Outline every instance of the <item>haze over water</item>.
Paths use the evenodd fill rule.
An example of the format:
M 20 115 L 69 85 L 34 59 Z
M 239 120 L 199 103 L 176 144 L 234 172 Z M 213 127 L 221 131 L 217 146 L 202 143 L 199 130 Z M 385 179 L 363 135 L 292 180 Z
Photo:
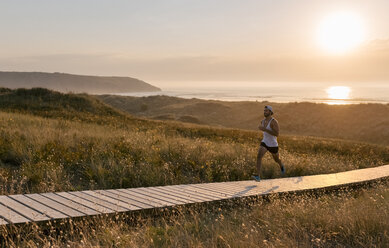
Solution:
M 190 88 L 186 87 L 165 88 L 160 92 L 123 93 L 118 95 L 142 97 L 147 96 L 163 95 L 188 99 L 195 98 L 207 100 L 236 101 L 264 101 L 284 103 L 289 102 L 308 102 L 332 104 L 349 104 L 372 103 L 389 104 L 389 87 L 381 86 L 369 87 L 363 86 L 347 87 L 350 88 L 350 92 L 347 97 L 340 99 L 335 98 L 328 93 L 329 87 L 315 86 L 277 86 L 271 87 L 260 86 L 256 87 L 194 87 Z

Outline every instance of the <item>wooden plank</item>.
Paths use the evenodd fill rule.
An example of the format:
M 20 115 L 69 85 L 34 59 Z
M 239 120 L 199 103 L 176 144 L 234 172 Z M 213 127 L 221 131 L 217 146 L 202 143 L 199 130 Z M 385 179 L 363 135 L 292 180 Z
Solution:
M 130 209 L 126 207 L 120 207 L 119 205 L 111 203 L 105 200 L 104 199 L 103 197 L 97 198 L 83 192 L 68 192 L 79 197 L 99 204 L 100 205 L 110 209 L 115 212 L 120 212 L 129 211 Z
M 161 186 L 158 187 L 156 187 L 153 189 L 163 192 L 167 192 L 165 193 L 170 194 L 173 196 L 180 197 L 180 198 L 195 202 L 200 202 L 210 200 L 205 197 L 200 195 L 187 192 L 184 192 L 181 188 L 177 187 Z
M 6 220 L 10 223 L 16 224 L 19 223 L 26 223 L 31 221 L 18 213 L 14 211 L 9 208 L 5 207 L 4 205 L 0 204 L 0 217 Z
M 150 198 L 156 199 L 160 201 L 169 203 L 175 205 L 180 205 L 185 203 L 185 201 L 174 199 L 173 198 L 166 195 L 162 195 L 159 193 L 154 192 L 152 189 L 152 187 L 148 188 L 143 187 L 139 188 L 133 188 L 129 189 L 129 191 L 134 192 L 147 197 L 152 197 Z
M 118 189 L 121 191 L 130 194 L 145 198 L 146 199 L 151 200 L 157 203 L 162 204 L 162 206 L 172 206 L 178 204 L 173 200 L 161 199 L 164 197 L 159 197 L 154 194 L 147 193 L 146 191 L 142 191 L 143 188 L 130 188 L 128 189 Z
M 89 201 L 72 194 L 70 194 L 67 192 L 59 192 L 57 194 L 69 200 L 76 202 L 94 210 L 97 212 L 104 213 L 104 214 L 109 213 L 114 213 L 115 211 L 109 208 L 107 208 L 98 204 L 95 202 Z
M 215 192 L 210 192 L 210 191 L 199 188 L 192 187 L 191 185 L 184 185 L 182 186 L 184 191 L 193 192 L 196 194 L 200 194 L 205 196 L 214 200 L 221 200 L 225 198 L 225 196 L 221 194 L 213 193 Z
M 215 187 L 222 188 L 230 190 L 233 190 L 240 191 L 245 189 L 245 185 L 242 183 L 235 183 L 231 182 L 227 182 L 224 184 L 216 184 Z M 257 183 L 256 181 L 255 183 Z
M 220 194 L 221 195 L 223 199 L 228 199 L 233 197 L 234 195 L 234 193 L 229 191 L 216 188 L 209 186 L 200 186 L 196 185 L 193 187 L 200 188 L 201 188 L 208 191 L 216 194 Z
M 197 185 L 190 185 L 189 187 L 201 190 L 200 189 L 205 191 L 209 193 L 207 194 L 214 194 L 218 195 L 221 199 L 225 199 L 232 198 L 230 197 L 234 194 L 226 193 L 226 192 L 215 189 L 212 189 L 211 187 L 200 184 L 195 184 Z
M 96 211 L 85 206 L 75 202 L 62 197 L 55 193 L 43 193 L 41 195 L 62 204 L 74 209 L 87 215 L 96 215 L 100 213 Z
M 214 200 L 221 200 L 225 198 L 226 197 L 221 196 L 221 194 L 216 194 L 213 192 L 209 192 L 208 190 L 204 190 L 200 188 L 196 188 L 191 186 L 192 185 L 179 185 L 185 193 L 186 192 L 192 192 L 194 193 L 203 195 L 210 198 Z
M 18 201 L 25 205 L 30 207 L 41 212 L 47 216 L 48 216 L 53 219 L 58 219 L 67 218 L 68 216 L 64 214 L 38 202 L 29 198 L 24 195 L 10 195 L 9 197 L 13 198 L 13 199 Z
M 236 196 L 236 192 L 237 193 L 245 189 L 242 187 L 237 187 L 231 188 L 228 186 L 224 185 L 220 183 L 212 183 L 210 184 L 199 184 L 195 186 L 198 187 L 202 187 L 203 189 L 207 189 L 211 191 L 217 192 L 228 195 L 229 196 Z
M 100 190 L 96 191 L 82 191 L 82 193 L 90 195 L 94 197 L 96 197 L 102 200 L 104 200 L 116 205 L 120 206 L 129 210 L 136 210 L 141 209 L 138 207 L 133 205 L 117 200 L 111 198 L 104 195 L 100 193 L 103 190 Z
M 255 196 L 274 193 L 277 192 L 282 191 L 282 187 L 283 183 L 278 181 L 276 180 L 278 179 L 274 179 L 267 183 L 265 186 L 260 183 L 256 182 L 248 181 L 243 181 L 242 184 L 244 186 L 244 190 L 241 191 L 236 193 L 236 196 L 240 197 L 251 196 Z M 284 185 L 288 190 L 289 191 L 293 191 L 293 187 L 287 186 L 289 185 Z
M 66 215 L 72 217 L 76 217 L 85 216 L 85 214 L 68 207 L 68 206 L 61 204 L 55 201 L 43 196 L 39 194 L 28 194 L 24 196 L 26 196 L 34 200 L 51 208 L 61 212 Z
M 127 192 L 123 189 L 117 189 L 114 191 L 116 191 L 123 195 L 123 196 L 128 198 L 132 200 L 137 200 L 135 201 L 141 202 L 145 204 L 150 205 L 154 208 L 158 208 L 164 206 L 166 206 L 166 204 L 154 199 L 148 199 L 150 198 L 143 195 L 140 195 L 135 193 L 131 193 L 133 194 Z
M 137 198 L 138 197 L 131 197 L 131 196 L 116 190 L 102 190 L 100 193 L 114 199 L 122 201 L 138 207 L 144 209 L 154 208 L 155 206 L 148 202 L 144 202 L 145 200 Z
M 196 199 L 204 201 L 211 201 L 215 200 L 215 198 L 204 194 L 186 189 L 184 187 L 180 187 L 180 185 L 173 185 L 175 186 L 171 186 L 157 187 L 158 188 L 162 188 L 167 191 L 174 193 L 181 194 L 181 195 Z
M 211 190 L 216 190 L 224 193 L 231 194 L 234 196 L 238 196 L 239 194 L 243 194 L 243 192 L 246 192 L 251 190 L 252 188 L 247 189 L 242 185 L 234 185 L 236 186 L 229 185 L 227 182 L 225 185 L 218 183 L 219 184 L 209 185 L 206 187 Z
M 6 220 L 0 217 L 0 225 L 7 225 L 8 223 Z
M 261 194 L 259 193 L 262 192 L 257 190 L 260 189 L 254 186 L 248 186 L 244 187 L 244 186 L 233 188 L 224 187 L 219 188 L 221 186 L 216 187 L 214 189 L 225 190 L 225 192 L 229 192 L 233 193 L 232 197 L 240 197 L 252 195 L 256 195 Z
M 210 190 L 210 185 L 212 185 L 212 183 L 204 183 L 202 184 L 196 184 L 184 185 L 187 187 L 191 189 L 193 189 L 203 192 L 201 193 L 206 193 L 207 195 L 216 196 L 221 197 L 219 198 L 224 199 L 229 196 L 224 193 L 219 191 Z
M 200 186 L 207 186 L 207 188 L 214 189 L 218 189 L 226 191 L 226 192 L 239 191 L 243 189 L 243 186 L 241 185 L 233 185 L 227 182 L 225 183 L 216 183 L 204 184 L 200 184 Z
M 4 205 L 13 210 L 33 221 L 40 221 L 49 220 L 50 218 L 37 211 L 26 206 L 18 202 L 7 196 L 1 195 L 0 198 L 0 202 Z
M 185 192 L 180 192 L 178 189 L 174 191 L 170 190 L 166 187 L 156 187 L 152 189 L 156 190 L 154 191 L 158 191 L 161 193 L 167 194 L 177 198 L 186 200 L 188 204 L 189 203 L 202 202 L 207 201 L 205 198 L 199 199 L 199 197 L 192 194 L 184 193 Z
M 246 192 L 251 191 L 253 192 L 257 190 L 264 189 L 261 184 L 259 184 L 253 180 L 254 181 L 243 181 L 239 183 L 234 183 L 228 184 L 224 187 L 227 189 L 235 190 L 239 192 Z
M 146 195 L 137 193 L 138 192 L 133 191 L 130 189 L 118 189 L 118 191 L 119 191 L 130 196 L 131 197 L 136 197 L 144 200 L 145 201 L 150 202 L 152 203 L 154 207 L 158 207 L 171 206 L 175 205 L 175 204 L 165 201 L 157 199 L 153 197 L 150 197 Z
M 178 197 L 172 196 L 173 195 L 167 193 L 161 192 L 157 190 L 156 191 L 154 187 L 147 188 L 143 188 L 137 188 L 133 190 L 135 191 L 144 194 L 146 194 L 152 197 L 154 197 L 154 196 L 159 199 L 166 200 L 170 202 L 175 204 L 180 205 L 188 203 L 192 203 L 194 202 L 190 200 L 186 200 Z

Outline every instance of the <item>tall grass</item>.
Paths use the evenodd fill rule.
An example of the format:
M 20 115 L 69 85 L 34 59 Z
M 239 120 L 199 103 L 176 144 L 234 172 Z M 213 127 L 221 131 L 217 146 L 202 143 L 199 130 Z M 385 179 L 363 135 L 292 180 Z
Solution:
M 133 187 L 238 180 L 247 180 L 255 170 L 256 155 L 259 138 L 257 132 L 211 128 L 192 125 L 183 126 L 175 123 L 149 122 L 145 125 L 139 125 L 135 122 L 118 119 L 101 124 L 79 121 L 50 119 L 22 114 L 0 112 L 0 193 L 5 194 L 36 192 Z M 281 156 L 287 166 L 286 176 L 297 176 L 336 172 L 381 165 L 388 162 L 388 148 L 360 143 L 318 138 L 285 136 L 280 138 Z M 263 178 L 280 177 L 279 169 L 269 155 L 264 158 Z
M 256 154 L 260 138 L 257 132 L 232 129 L 218 128 L 172 122 L 152 121 L 128 116 L 84 95 L 63 95 L 40 89 L 28 91 L 0 89 L 0 194 L 7 194 L 94 189 L 118 188 L 251 179 L 250 175 L 255 171 Z M 373 189 L 345 192 L 341 194 L 323 195 L 317 198 L 307 195 L 289 199 L 270 197 L 269 201 L 245 202 L 238 204 L 231 202 L 220 205 L 196 205 L 189 208 L 178 208 L 163 213 L 161 218 L 138 216 L 117 216 L 113 219 L 102 216 L 91 219 L 72 220 L 55 224 L 0 227 L 0 245 L 8 247 L 77 247 L 81 246 L 124 247 L 285 247 L 321 247 L 325 246 L 342 247 L 382 247 L 389 242 L 388 232 L 389 194 L 387 181 Z M 294 136 L 280 136 L 281 156 L 287 167 L 286 177 L 336 172 L 382 165 L 389 162 L 389 147 L 334 139 Z M 272 178 L 281 176 L 278 167 L 267 154 L 264 159 L 262 178 Z

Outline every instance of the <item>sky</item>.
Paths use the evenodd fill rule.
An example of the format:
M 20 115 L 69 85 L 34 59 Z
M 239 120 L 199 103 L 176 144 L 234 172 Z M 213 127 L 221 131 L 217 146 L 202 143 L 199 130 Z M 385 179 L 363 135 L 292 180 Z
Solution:
M 389 80 L 389 0 L 314 0 L 240 0 L 170 0 L 158 1 L 144 0 L 140 1 L 122 0 L 1 0 L 0 5 L 0 71 L 27 71 L 58 72 L 87 75 L 134 77 L 160 87 L 185 87 L 197 84 L 201 86 L 249 86 L 291 83 L 298 85 L 339 83 L 346 84 L 372 84 L 387 85 Z M 364 38 L 357 46 L 345 52 L 334 54 L 322 48 L 317 39 L 320 25 L 327 16 L 341 11 L 355 14 L 362 21 L 359 28 L 364 30 Z

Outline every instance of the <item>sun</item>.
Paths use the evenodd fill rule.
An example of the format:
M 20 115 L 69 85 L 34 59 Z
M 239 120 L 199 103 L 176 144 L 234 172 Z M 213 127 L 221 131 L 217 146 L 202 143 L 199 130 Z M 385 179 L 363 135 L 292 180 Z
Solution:
M 354 13 L 350 12 L 337 12 L 329 15 L 324 18 L 319 24 L 317 30 L 317 36 L 316 36 L 318 43 L 322 49 L 332 54 L 339 54 L 348 52 L 355 48 L 363 42 L 365 38 L 365 30 L 363 20 L 359 16 Z
M 332 86 L 327 89 L 326 90 L 327 93 L 329 98 L 334 99 L 340 99 L 344 100 L 345 99 L 349 99 L 349 95 L 351 90 L 349 87 L 343 86 Z

